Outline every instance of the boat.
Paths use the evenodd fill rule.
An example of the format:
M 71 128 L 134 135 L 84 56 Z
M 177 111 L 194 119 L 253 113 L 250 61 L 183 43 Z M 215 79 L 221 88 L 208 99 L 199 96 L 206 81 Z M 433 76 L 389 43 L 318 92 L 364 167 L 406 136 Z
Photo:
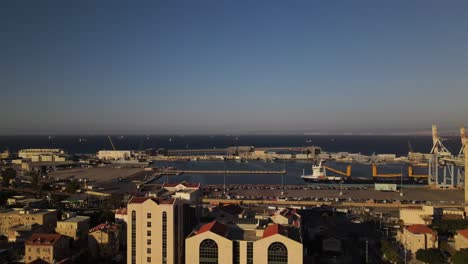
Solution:
M 340 183 L 347 184 L 370 184 L 379 183 L 394 184 L 401 185 L 399 184 L 410 185 L 427 185 L 427 179 L 416 178 L 412 178 L 379 177 L 354 177 L 348 176 L 344 177 L 338 176 L 328 176 L 326 168 L 323 166 L 324 160 L 320 160 L 318 165 L 312 165 L 312 175 L 305 175 L 304 171 L 301 177 L 305 182 L 313 183 L 330 184 L 336 184 Z
M 331 176 L 327 176 L 325 168 L 321 165 L 325 162 L 323 161 L 325 160 L 321 159 L 318 165 L 313 165 L 312 168 L 312 175 L 306 175 L 305 176 L 304 171 L 302 176 L 301 177 L 304 181 L 309 182 L 332 182 L 334 181 L 339 182 L 341 179 L 341 177 Z

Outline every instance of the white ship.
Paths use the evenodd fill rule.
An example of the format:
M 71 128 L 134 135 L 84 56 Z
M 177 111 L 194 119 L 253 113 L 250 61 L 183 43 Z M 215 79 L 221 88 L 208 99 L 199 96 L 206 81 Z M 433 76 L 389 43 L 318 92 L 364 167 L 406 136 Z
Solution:
M 313 165 L 312 168 L 312 175 L 304 175 L 304 172 L 301 178 L 305 181 L 309 182 L 326 181 L 340 181 L 342 177 L 331 176 L 327 176 L 326 171 L 326 170 L 322 165 L 323 161 L 321 158 L 318 165 Z

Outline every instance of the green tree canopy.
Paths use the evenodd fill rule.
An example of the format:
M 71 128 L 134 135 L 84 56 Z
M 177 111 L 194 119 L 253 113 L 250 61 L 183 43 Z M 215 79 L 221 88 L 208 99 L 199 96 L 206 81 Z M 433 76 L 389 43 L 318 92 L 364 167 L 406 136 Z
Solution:
M 444 257 L 442 253 L 441 253 L 439 249 L 432 248 L 430 249 L 426 249 L 428 250 L 421 249 L 416 252 L 416 259 L 425 263 L 433 264 L 437 264 L 444 263 L 446 262 Z
M 459 251 L 457 251 L 451 259 L 452 263 L 457 264 L 464 264 L 468 263 L 468 249 L 462 249 Z
M 381 251 L 382 255 L 384 258 L 392 263 L 400 263 L 402 262 L 399 257 L 399 255 L 395 248 L 387 241 L 386 240 L 382 240 L 381 243 Z
M 15 172 L 17 171 L 12 168 L 8 168 L 1 172 L 2 178 L 2 186 L 5 187 L 9 187 L 10 183 L 10 179 L 11 180 L 15 178 L 17 173 Z

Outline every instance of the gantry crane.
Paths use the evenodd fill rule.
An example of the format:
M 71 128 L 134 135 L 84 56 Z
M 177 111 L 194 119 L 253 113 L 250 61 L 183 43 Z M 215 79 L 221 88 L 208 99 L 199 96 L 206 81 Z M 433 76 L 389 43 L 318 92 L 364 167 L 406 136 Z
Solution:
M 344 176 L 350 177 L 351 175 L 351 165 L 348 165 L 346 169 L 346 172 L 335 169 L 327 166 L 323 166 L 324 168 L 328 170 Z
M 372 176 L 375 177 L 382 177 L 391 178 L 402 177 L 402 176 L 401 172 L 400 174 L 379 174 L 377 171 L 377 165 L 374 163 L 372 163 Z
M 427 174 L 414 174 L 413 169 L 413 165 L 409 164 L 411 165 L 408 165 L 408 177 L 415 178 L 428 178 L 429 175 Z M 426 167 L 429 165 L 425 165 L 423 166 L 418 166 L 421 167 Z

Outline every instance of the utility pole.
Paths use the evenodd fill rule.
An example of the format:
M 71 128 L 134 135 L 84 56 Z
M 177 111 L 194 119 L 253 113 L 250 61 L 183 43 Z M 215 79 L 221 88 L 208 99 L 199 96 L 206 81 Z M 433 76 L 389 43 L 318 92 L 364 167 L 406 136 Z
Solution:
M 340 178 L 340 191 L 339 195 L 342 196 L 343 194 L 342 187 L 342 183 L 343 181 L 341 177 Z
M 403 186 L 403 167 L 401 167 L 401 175 L 400 190 L 400 196 L 401 196 L 405 195 L 403 193 L 403 188 L 402 190 Z
M 285 172 L 286 174 L 285 164 L 285 160 L 283 160 L 283 173 L 281 173 L 281 194 L 283 197 L 284 193 L 284 179 L 283 179 Z
M 223 198 L 227 197 L 226 196 L 226 170 L 224 170 L 223 177 Z
M 366 263 L 369 263 L 368 254 L 368 240 L 366 240 Z

